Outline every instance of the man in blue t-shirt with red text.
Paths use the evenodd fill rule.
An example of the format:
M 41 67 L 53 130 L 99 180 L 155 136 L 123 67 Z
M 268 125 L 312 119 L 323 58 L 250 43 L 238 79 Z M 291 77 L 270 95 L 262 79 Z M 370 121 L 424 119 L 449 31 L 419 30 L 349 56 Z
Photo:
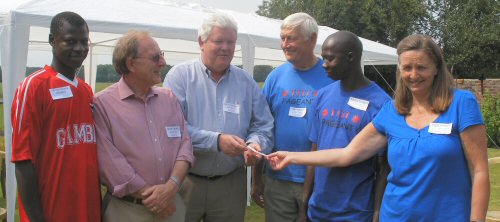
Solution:
M 361 59 L 363 48 L 362 43 L 356 35 L 347 31 L 338 31 L 327 38 L 322 47 L 323 66 L 330 78 L 338 81 L 327 86 L 320 90 L 312 110 L 311 127 L 309 138 L 313 144 L 313 150 L 321 150 L 347 146 L 357 133 L 363 129 L 376 115 L 384 103 L 391 99 L 379 86 L 372 82 L 363 75 L 361 64 Z M 314 221 L 362 221 L 367 222 L 378 221 L 378 212 L 385 187 L 388 168 L 385 154 L 381 153 L 365 161 L 346 167 L 308 167 L 303 197 L 310 200 L 306 209 L 309 220 Z
M 315 47 L 318 33 L 318 26 L 314 18 L 305 13 L 296 13 L 286 17 L 281 26 L 281 46 L 288 62 L 274 69 L 267 78 L 263 88 L 263 92 L 275 119 L 275 143 L 273 151 L 311 151 L 311 144 L 307 137 L 307 116 L 312 110 L 312 105 L 318 94 L 319 89 L 333 82 L 326 74 L 322 67 L 323 61 L 315 56 L 313 51 Z M 265 204 L 266 221 L 281 222 L 288 222 L 296 219 L 303 200 L 302 196 L 304 179 L 306 170 L 305 166 L 292 165 L 280 171 L 273 171 L 269 167 L 266 171 L 265 184 L 262 179 L 263 167 L 263 160 L 254 171 L 252 187 L 252 199 L 263 208 Z

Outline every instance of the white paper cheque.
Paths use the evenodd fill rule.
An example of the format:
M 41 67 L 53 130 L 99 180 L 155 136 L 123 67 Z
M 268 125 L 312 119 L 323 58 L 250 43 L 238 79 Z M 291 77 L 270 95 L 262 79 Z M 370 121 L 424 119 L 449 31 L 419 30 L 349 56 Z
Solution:
M 251 147 L 252 146 L 247 145 L 246 147 L 250 150 L 261 155 L 265 157 L 268 156 L 268 155 L 258 151 Z

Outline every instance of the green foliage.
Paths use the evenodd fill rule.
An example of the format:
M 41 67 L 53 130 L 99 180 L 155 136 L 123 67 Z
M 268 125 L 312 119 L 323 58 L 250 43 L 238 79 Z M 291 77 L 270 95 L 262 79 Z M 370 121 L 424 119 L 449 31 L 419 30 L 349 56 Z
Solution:
M 331 27 L 340 30 L 348 30 L 362 37 L 395 47 L 400 40 L 411 34 L 417 33 L 430 35 L 440 44 L 443 49 L 448 65 L 453 68 L 453 72 L 456 77 L 465 78 L 482 79 L 490 77 L 500 77 L 500 22 L 500 5 L 498 0 L 396 0 L 386 1 L 366 0 L 362 1 L 346 0 L 265 0 L 256 13 L 264 16 L 281 19 L 293 13 L 300 12 L 305 12 L 316 18 L 319 24 Z
M 254 66 L 254 74 L 253 76 L 256 82 L 264 82 L 269 74 L 274 68 L 272 66 L 266 65 L 258 65 Z
M 476 78 L 483 79 L 487 77 L 500 77 L 499 69 L 500 67 L 500 37 L 500 21 L 498 20 L 500 15 L 500 5 L 498 0 L 478 0 L 474 1 L 462 0 L 450 0 L 445 2 L 442 7 L 444 23 L 438 28 L 442 29 L 442 44 L 447 62 L 453 67 L 455 76 L 462 78 Z
M 167 64 L 162 70 L 161 73 L 161 78 L 163 81 L 168 72 L 172 67 L 172 66 Z
M 121 77 L 119 74 L 117 74 L 112 64 L 102 64 L 97 66 L 96 82 L 102 82 L 113 83 L 118 81 Z M 166 75 L 172 66 L 171 66 L 167 64 L 163 69 L 162 68 L 161 75 L 162 79 L 164 79 Z
M 101 65 L 97 65 L 96 78 L 96 82 L 116 82 L 120 79 L 121 75 L 117 74 L 112 64 L 99 64 Z
M 365 0 L 366 1 L 340 0 L 291 1 L 289 0 L 264 0 L 263 5 L 259 6 L 258 14 L 269 17 L 282 19 L 291 14 L 297 12 L 306 12 L 315 18 L 319 24 L 331 27 L 340 30 L 348 30 L 362 37 L 394 46 L 403 38 L 408 35 L 423 29 L 423 23 L 414 21 L 425 21 L 428 16 L 425 4 L 421 1 L 415 0 L 385 1 Z
M 498 145 L 500 145 L 500 95 L 495 96 L 495 97 L 487 93 L 484 97 L 483 102 L 481 106 L 481 109 L 485 123 L 487 132 L 491 139 Z M 490 139 L 488 139 L 488 147 L 492 147 L 494 146 Z

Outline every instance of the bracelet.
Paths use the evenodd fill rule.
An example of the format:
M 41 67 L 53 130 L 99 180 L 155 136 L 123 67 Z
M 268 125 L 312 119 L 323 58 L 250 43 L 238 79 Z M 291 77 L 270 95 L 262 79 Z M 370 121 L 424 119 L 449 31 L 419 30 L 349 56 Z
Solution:
M 176 176 L 172 176 L 168 179 L 172 181 L 173 181 L 179 190 L 180 190 L 182 184 Z
M 222 134 L 223 133 L 219 133 L 217 137 L 217 151 L 220 152 L 221 151 L 220 148 L 219 141 L 220 143 L 220 138 Z

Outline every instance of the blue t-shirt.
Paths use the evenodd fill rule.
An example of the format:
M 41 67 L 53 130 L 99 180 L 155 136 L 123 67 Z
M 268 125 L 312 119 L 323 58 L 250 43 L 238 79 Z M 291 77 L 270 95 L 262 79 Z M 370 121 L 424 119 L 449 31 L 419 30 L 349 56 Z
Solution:
M 312 111 L 312 105 L 318 93 L 319 89 L 333 82 L 327 75 L 325 71 L 322 67 L 323 61 L 319 58 L 317 64 L 309 70 L 303 71 L 295 69 L 291 63 L 287 62 L 273 70 L 266 79 L 263 89 L 263 93 L 265 96 L 275 120 L 275 145 L 272 151 L 310 151 L 311 145 L 307 137 L 307 114 Z M 267 176 L 277 179 L 295 182 L 303 183 L 305 178 L 306 166 L 292 165 L 280 171 L 274 171 L 268 167 L 266 169 Z
M 471 206 L 471 181 L 467 163 L 461 142 L 460 133 L 470 126 L 483 124 L 483 119 L 477 102 L 473 94 L 464 90 L 454 90 L 453 99 L 448 109 L 437 117 L 432 123 L 443 123 L 447 125 L 451 124 L 451 134 L 435 134 L 429 132 L 429 126 L 418 130 L 407 125 L 405 117 L 397 112 L 392 102 L 385 105 L 373 122 L 376 129 L 388 138 L 388 160 L 392 170 L 388 176 L 388 183 L 385 191 L 380 214 L 380 221 L 469 221 Z
M 308 138 L 317 145 L 319 150 L 335 148 L 342 148 L 348 145 L 353 138 L 373 119 L 384 104 L 391 99 L 379 86 L 374 83 L 357 90 L 349 92 L 343 90 L 340 81 L 338 81 L 320 90 L 314 109 L 314 119 L 311 119 L 311 130 Z M 308 216 L 312 221 L 372 221 L 374 204 L 373 199 L 376 159 L 372 158 L 348 167 L 315 167 L 314 189 L 309 201 Z

